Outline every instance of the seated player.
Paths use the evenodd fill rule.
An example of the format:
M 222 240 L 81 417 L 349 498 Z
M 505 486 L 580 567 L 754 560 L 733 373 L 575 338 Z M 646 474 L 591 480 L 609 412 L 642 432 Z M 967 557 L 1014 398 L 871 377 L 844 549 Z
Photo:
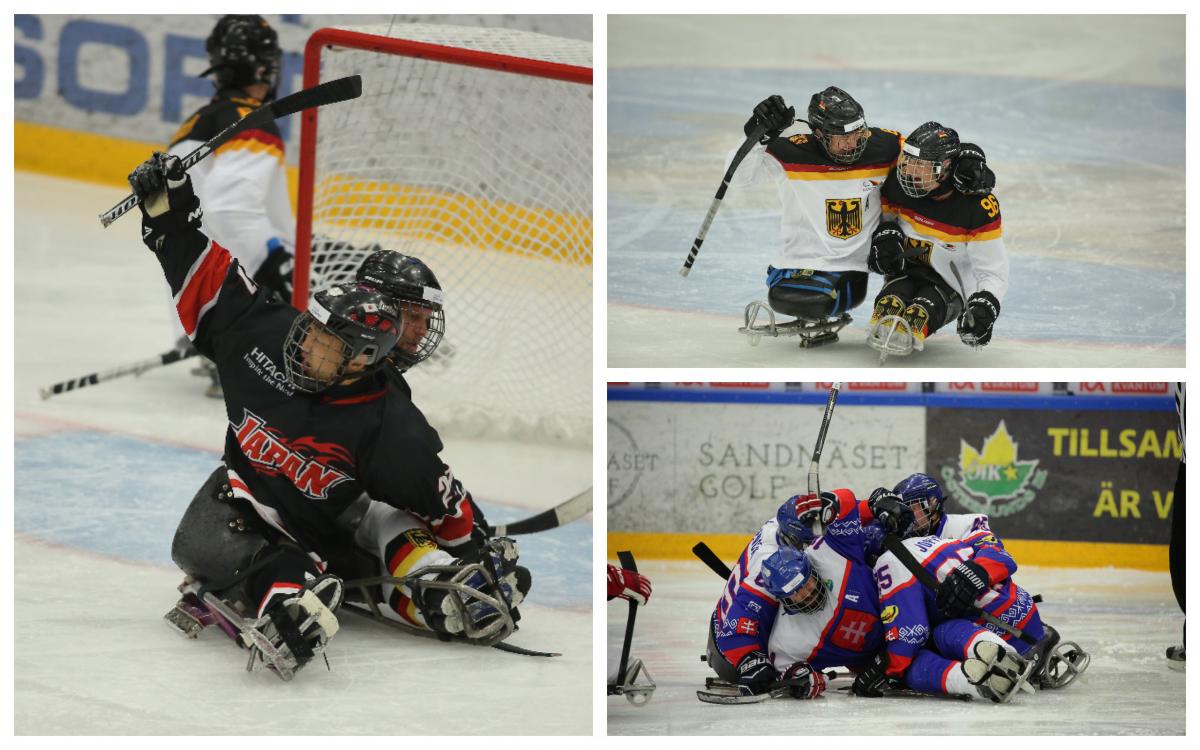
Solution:
M 987 588 L 970 602 L 957 601 L 947 615 L 935 603 L 934 597 L 894 553 L 887 551 L 876 560 L 875 573 L 884 619 L 887 623 L 888 661 L 885 673 L 888 678 L 903 678 L 914 664 L 918 653 L 934 634 L 934 651 L 922 658 L 922 664 L 905 683 L 910 688 L 927 692 L 952 692 L 965 690 L 959 680 L 956 687 L 946 679 L 950 665 L 945 660 L 969 660 L 972 655 L 989 665 L 988 670 L 977 671 L 978 664 L 965 667 L 964 675 L 976 686 L 976 677 L 997 677 L 989 667 L 1003 665 L 997 681 L 991 681 L 983 696 L 1000 703 L 1007 701 L 1018 688 L 1027 680 L 1042 688 L 1064 687 L 1087 668 L 1090 657 L 1074 643 L 1060 644 L 1057 634 L 1045 630 L 1034 598 L 1011 579 L 1017 563 L 998 545 L 973 543 L 965 540 L 945 540 L 934 536 L 910 537 L 902 542 L 919 564 L 944 586 L 950 575 L 974 566 L 1003 567 L 1007 573 L 1001 582 Z M 1034 645 L 985 620 L 980 613 L 984 611 L 1038 642 Z M 977 648 L 984 641 L 996 642 L 998 637 L 1009 657 L 991 647 Z M 996 636 L 981 639 L 980 628 Z
M 885 355 L 904 355 L 923 350 L 926 338 L 955 319 L 962 342 L 975 348 L 989 344 L 1009 282 L 1009 262 L 1002 238 L 1000 210 L 981 148 L 972 144 L 960 144 L 956 131 L 929 121 L 913 131 L 905 141 L 898 160 L 882 187 L 882 220 L 871 236 L 868 268 L 886 278 L 876 298 L 867 342 Z
M 758 672 L 757 661 L 765 656 L 768 639 L 778 605 L 777 599 L 765 590 L 761 569 L 766 558 L 782 547 L 802 549 L 816 539 L 823 529 L 822 516 L 827 512 L 820 498 L 796 495 L 781 504 L 775 518 L 768 519 L 747 545 L 734 566 L 724 591 L 710 618 L 706 660 L 721 679 L 753 689 L 761 688 L 767 682 Z
M 862 228 L 875 226 L 879 219 L 878 187 L 899 152 L 899 133 L 868 126 L 862 106 L 846 92 L 833 86 L 811 96 L 806 117 L 812 133 L 783 137 L 781 133 L 795 123 L 795 113 L 778 94 L 758 104 L 744 129 L 747 135 L 766 129 L 761 142 L 748 153 L 731 180 L 731 186 L 742 187 L 758 183 L 775 183 L 782 205 L 781 245 L 767 271 L 768 304 L 752 303 L 746 309 L 746 328 L 751 329 L 760 310 L 769 313 L 768 334 L 793 333 L 802 336 L 802 347 L 837 342 L 837 330 L 849 322 L 848 311 L 864 302 L 867 287 L 866 258 L 870 237 Z M 774 325 L 775 313 L 796 318 L 779 329 Z
M 515 547 L 477 534 L 475 510 L 469 494 L 438 456 L 442 443 L 404 389 L 383 369 L 402 334 L 403 320 L 398 301 L 367 285 L 330 286 L 314 296 L 308 312 L 300 313 L 258 287 L 227 252 L 200 231 L 201 207 L 177 158 L 157 153 L 129 176 L 143 212 L 143 239 L 162 266 L 173 293 L 184 329 L 198 350 L 217 364 L 229 421 L 223 465 L 199 491 L 177 532 L 172 556 L 191 579 L 178 612 L 202 627 L 215 605 L 230 635 L 285 680 L 322 651 L 335 631 L 342 586 L 326 582 L 342 561 L 357 557 L 356 528 L 342 516 L 363 495 L 413 515 L 455 563 L 429 571 L 429 581 L 413 583 L 413 602 L 428 627 L 472 639 L 512 630 L 512 608 L 524 592 L 516 590 Z M 246 535 L 239 546 L 222 543 L 221 525 Z M 427 549 L 427 537 L 410 529 L 406 545 Z M 216 603 L 204 596 L 205 591 L 219 595 Z
M 824 649 L 835 659 L 857 651 L 858 642 L 869 643 L 871 626 L 870 604 L 859 605 L 838 600 L 814 618 L 845 624 L 845 631 L 831 636 L 828 642 L 809 641 L 810 631 L 792 633 L 792 624 L 779 609 L 779 594 L 771 591 L 767 583 L 764 562 L 782 549 L 810 551 L 807 559 L 816 561 L 823 578 L 839 581 L 853 579 L 856 590 L 871 579 L 865 559 L 866 534 L 862 519 L 872 520 L 871 511 L 846 488 L 816 496 L 796 495 L 781 505 L 776 518 L 768 521 L 751 541 L 739 559 L 711 619 L 707 662 L 722 680 L 741 685 L 746 692 L 755 693 L 767 690 L 797 662 L 809 663 L 809 655 L 823 660 Z M 874 584 L 865 587 L 864 602 L 875 601 Z M 782 639 L 777 652 L 775 629 L 786 621 Z M 777 588 L 791 597 L 796 587 Z

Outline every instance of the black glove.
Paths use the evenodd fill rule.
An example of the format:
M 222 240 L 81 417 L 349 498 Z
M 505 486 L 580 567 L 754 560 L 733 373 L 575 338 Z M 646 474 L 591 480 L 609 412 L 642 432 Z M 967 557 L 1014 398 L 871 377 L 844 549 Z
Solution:
M 974 144 L 965 143 L 960 146 L 959 152 L 953 167 L 953 184 L 959 192 L 969 195 L 987 195 L 995 188 L 995 175 L 985 162 L 985 156 L 981 148 Z
M 133 170 L 128 177 L 133 192 L 140 200 L 140 206 L 143 217 L 143 240 L 152 250 L 157 251 L 164 235 L 198 230 L 201 224 L 202 214 L 198 198 L 194 194 L 190 179 L 183 169 L 180 158 L 160 152 L 154 152 L 152 157 Z
M 975 600 L 991 587 L 991 581 L 985 569 L 979 564 L 972 561 L 964 561 L 949 572 L 937 590 L 936 605 L 949 618 L 967 617 L 976 613 Z
M 764 142 L 779 135 L 781 131 L 792 125 L 795 121 L 795 108 L 787 106 L 780 95 L 772 95 L 758 104 L 754 109 L 753 114 L 744 126 L 744 131 L 748 138 L 754 130 L 764 126 L 766 130 L 760 142 Z
M 861 672 L 857 675 L 851 689 L 852 694 L 860 697 L 875 698 L 882 697 L 885 689 L 894 689 L 900 687 L 900 681 L 896 678 L 887 676 L 888 656 L 886 650 L 881 650 L 875 656 L 870 664 Z
M 987 346 L 992 337 L 992 330 L 1000 311 L 1000 303 L 994 295 L 986 291 L 979 291 L 969 297 L 965 310 L 958 319 L 957 331 L 963 343 L 975 347 Z
M 778 679 L 779 674 L 773 666 L 765 653 L 761 651 L 754 651 L 745 655 L 737 665 L 738 683 L 752 694 L 760 694 L 769 690 Z
M 807 663 L 797 662 L 787 669 L 778 683 L 780 687 L 787 687 L 791 697 L 799 699 L 813 699 L 819 697 L 824 691 L 826 687 L 826 678 L 822 672 L 813 670 Z
M 911 532 L 915 522 L 915 515 L 909 505 L 898 495 L 888 492 L 877 497 L 873 494 L 868 503 L 872 513 L 886 531 L 904 539 Z
M 886 276 L 897 275 L 903 272 L 906 266 L 906 261 L 903 255 L 905 248 L 905 236 L 897 222 L 882 222 L 872 235 L 871 245 L 867 262 L 869 270 Z
M 287 303 L 291 302 L 293 288 L 293 256 L 277 238 L 273 238 L 268 243 L 268 255 L 254 275 L 253 280 L 261 286 L 265 287 L 276 295 L 279 301 Z

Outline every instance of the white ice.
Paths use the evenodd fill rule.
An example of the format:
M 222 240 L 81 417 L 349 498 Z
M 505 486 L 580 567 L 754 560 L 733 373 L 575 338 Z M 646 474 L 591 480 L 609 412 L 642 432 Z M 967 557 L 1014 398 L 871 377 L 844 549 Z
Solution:
M 38 387 L 163 352 L 170 344 L 165 287 L 157 262 L 140 242 L 137 212 L 104 231 L 95 216 L 123 197 L 121 190 L 20 173 L 16 175 L 15 545 L 15 730 L 17 734 L 590 734 L 592 730 L 591 519 L 521 539 L 521 551 L 533 570 L 534 584 L 512 644 L 564 653 L 559 658 L 541 659 L 414 637 L 347 615 L 328 653 L 331 670 L 314 662 L 286 685 L 268 672 L 245 673 L 245 653 L 213 631 L 189 643 L 160 620 L 173 605 L 181 575 L 169 561 L 170 538 L 183 509 L 219 458 L 225 426 L 223 405 L 202 395 L 204 382 L 183 363 L 41 401 Z M 562 501 L 591 484 L 590 451 L 509 443 L 448 440 L 445 458 L 494 520 L 513 520 Z
M 1182 735 L 1185 730 L 1185 674 L 1167 670 L 1164 649 L 1179 642 L 1183 619 L 1173 597 L 1168 574 L 1129 570 L 1021 568 L 1015 578 L 1021 586 L 1046 597 L 1040 609 L 1045 620 L 1092 655 L 1091 666 L 1075 683 L 1061 690 L 1019 695 L 1008 706 L 923 695 L 863 700 L 838 690 L 851 680 L 836 678 L 822 697 L 814 701 L 780 699 L 752 705 L 726 706 L 701 703 L 695 693 L 713 673 L 699 658 L 705 649 L 707 624 L 723 583 L 699 562 L 639 562 L 639 570 L 651 579 L 654 591 L 648 604 L 637 613 L 632 655 L 642 658 L 658 686 L 647 706 L 635 707 L 619 696 L 608 698 L 608 731 L 610 735 L 644 734 L 733 735 L 1011 735 L 1015 734 Z M 608 605 L 609 662 L 621 648 L 628 608 L 622 602 Z
M 960 343 L 951 326 L 928 339 L 926 352 L 887 360 L 890 367 L 1182 366 L 1184 362 L 1184 56 L 1181 16 L 856 16 L 613 16 L 609 28 L 608 170 L 608 362 L 610 366 L 875 366 L 879 355 L 867 347 L 865 323 L 881 280 L 873 276 L 865 303 L 851 312 L 856 321 L 834 346 L 800 351 L 796 339 L 765 340 L 753 348 L 738 331 L 746 303 L 765 299 L 766 268 L 779 230 L 779 207 L 773 186 L 729 191 L 687 280 L 677 274 L 721 179 L 724 157 L 743 140 L 742 127 L 757 101 L 778 92 L 803 116 L 811 93 L 835 84 L 862 102 L 870 124 L 906 132 L 933 118 L 983 147 L 996 173 L 1012 279 L 991 346 L 975 352 Z

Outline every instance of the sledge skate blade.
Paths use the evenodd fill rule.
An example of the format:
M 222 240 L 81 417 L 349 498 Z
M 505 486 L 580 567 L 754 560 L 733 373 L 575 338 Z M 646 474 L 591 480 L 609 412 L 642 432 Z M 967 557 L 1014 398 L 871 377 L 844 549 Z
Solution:
M 761 302 L 753 302 L 748 304 L 744 312 L 744 326 L 738 329 L 739 333 L 745 334 L 751 346 L 756 346 L 764 335 L 774 338 L 793 336 L 801 337 L 800 348 L 812 348 L 837 342 L 839 330 L 853 321 L 849 314 L 842 314 L 839 318 L 820 321 L 796 319 L 783 323 L 778 323 L 773 310 L 767 305 Z M 759 315 L 766 314 L 766 324 L 758 324 Z

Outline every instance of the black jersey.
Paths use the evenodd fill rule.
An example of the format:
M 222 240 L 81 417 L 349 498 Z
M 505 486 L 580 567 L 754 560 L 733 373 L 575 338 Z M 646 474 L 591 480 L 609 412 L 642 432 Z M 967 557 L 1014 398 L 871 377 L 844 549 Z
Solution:
M 345 546 L 347 534 L 337 526 L 336 519 L 360 494 L 408 511 L 427 522 L 443 546 L 454 546 L 470 540 L 474 517 L 469 495 L 440 458 L 441 439 L 412 401 L 406 384 L 380 371 L 314 395 L 295 390 L 284 375 L 284 342 L 298 311 L 285 304 L 273 302 L 267 290 L 258 288 L 225 249 L 196 229 L 167 234 L 156 254 L 170 285 L 182 324 L 199 352 L 215 361 L 221 379 L 229 424 L 224 452 L 234 494 L 249 501 L 264 519 L 325 560 Z
M 977 291 L 986 290 L 1002 301 L 1008 287 L 1009 262 L 1002 238 L 1002 224 L 998 199 L 992 193 L 985 196 L 963 194 L 952 189 L 948 196 L 940 200 L 929 196 L 914 198 L 904 193 L 893 168 L 882 188 L 883 220 L 898 222 L 906 237 L 907 247 L 911 249 L 923 248 L 924 252 L 912 261 L 933 268 L 951 288 L 968 298 Z
M 185 121 L 170 139 L 171 148 L 184 141 L 205 142 L 262 105 L 260 100 L 250 97 L 238 88 L 226 88 L 218 91 L 211 100 Z M 238 134 L 228 143 L 237 145 L 230 148 L 259 146 L 264 149 L 272 149 L 282 157 L 284 146 L 278 126 L 272 119 L 257 127 L 245 130 Z

